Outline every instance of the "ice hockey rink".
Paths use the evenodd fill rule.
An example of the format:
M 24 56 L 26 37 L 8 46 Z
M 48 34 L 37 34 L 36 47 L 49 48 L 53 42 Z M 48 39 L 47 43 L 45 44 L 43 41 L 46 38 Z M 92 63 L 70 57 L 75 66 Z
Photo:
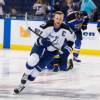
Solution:
M 25 65 L 25 63 L 29 54 L 29 51 L 23 51 L 7 50 L 1 49 L 0 52 L 0 100 L 41 100 L 100 100 L 100 56 L 92 56 L 80 55 L 80 57 L 82 61 L 82 63 L 75 64 L 73 69 L 67 72 L 49 72 L 45 71 L 39 74 L 39 75 L 35 81 L 31 83 L 18 95 L 14 95 L 13 93 L 13 89 L 20 83 L 20 79 L 24 71 Z

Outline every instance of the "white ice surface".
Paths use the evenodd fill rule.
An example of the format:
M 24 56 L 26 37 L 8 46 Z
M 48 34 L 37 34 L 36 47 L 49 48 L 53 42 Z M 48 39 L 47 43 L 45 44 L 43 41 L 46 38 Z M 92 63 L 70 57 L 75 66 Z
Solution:
M 71 70 L 67 72 L 57 72 L 59 73 L 51 72 L 44 72 L 39 75 L 35 81 L 31 83 L 18 95 L 13 95 L 13 90 L 20 82 L 20 80 L 24 71 L 26 61 L 29 54 L 29 52 L 27 51 L 23 51 L 5 50 L 0 50 L 0 100 L 41 100 L 100 100 L 100 56 L 92 56 L 80 55 L 80 57 L 82 61 L 82 63 L 74 64 L 74 68 Z

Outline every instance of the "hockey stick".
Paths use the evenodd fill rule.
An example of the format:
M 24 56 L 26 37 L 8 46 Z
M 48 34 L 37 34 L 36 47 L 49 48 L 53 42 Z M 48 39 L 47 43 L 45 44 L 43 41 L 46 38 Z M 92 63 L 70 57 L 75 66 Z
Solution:
M 27 16 L 27 11 L 25 14 L 25 26 L 28 28 Z

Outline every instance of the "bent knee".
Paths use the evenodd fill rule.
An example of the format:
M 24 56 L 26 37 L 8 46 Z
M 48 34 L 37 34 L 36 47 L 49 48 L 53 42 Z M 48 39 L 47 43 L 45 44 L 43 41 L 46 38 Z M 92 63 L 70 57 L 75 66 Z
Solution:
M 35 53 L 34 53 L 30 55 L 28 59 L 27 64 L 28 66 L 33 67 L 38 64 L 39 60 L 39 55 Z

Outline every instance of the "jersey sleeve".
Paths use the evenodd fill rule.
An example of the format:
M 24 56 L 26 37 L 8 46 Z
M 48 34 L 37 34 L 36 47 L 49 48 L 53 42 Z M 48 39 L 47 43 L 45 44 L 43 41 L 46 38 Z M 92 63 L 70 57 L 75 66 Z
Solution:
M 45 24 L 40 25 L 40 27 L 43 31 L 41 35 L 45 38 L 48 36 L 48 32 L 51 30 L 48 29 L 52 26 L 53 26 L 54 21 L 52 20 L 50 20 L 44 23 Z
M 74 41 L 74 34 L 69 26 L 63 23 L 61 27 L 61 29 L 62 27 L 65 33 L 66 33 L 65 36 L 66 40 L 69 41 Z
M 39 26 L 43 29 L 45 29 L 51 26 L 53 26 L 54 21 L 52 20 L 50 20 L 41 25 Z
M 82 11 L 82 13 L 84 17 L 82 18 L 84 18 L 84 22 L 83 22 L 82 26 L 87 26 L 88 22 L 89 22 L 89 18 L 87 13 L 84 11 Z
M 75 38 L 75 34 L 70 32 L 69 30 L 66 30 L 66 40 L 68 41 L 70 41 L 74 42 Z
M 77 31 L 76 24 L 76 19 L 75 15 L 76 11 L 75 11 L 71 13 L 66 16 L 67 21 L 66 19 L 66 24 L 68 24 L 70 28 L 74 31 Z

